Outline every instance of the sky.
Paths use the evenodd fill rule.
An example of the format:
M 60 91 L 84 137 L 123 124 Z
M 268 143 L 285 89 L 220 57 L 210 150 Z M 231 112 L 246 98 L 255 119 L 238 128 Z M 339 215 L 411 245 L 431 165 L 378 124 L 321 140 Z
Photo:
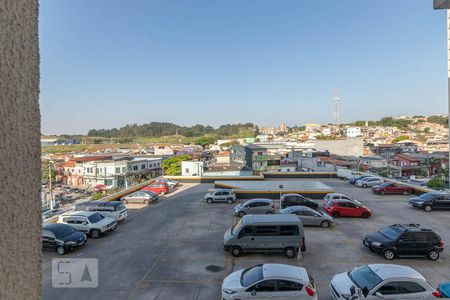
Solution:
M 284 122 L 291 126 L 314 122 L 333 123 L 333 97 L 340 96 L 340 122 L 378 119 L 384 116 L 447 114 L 446 25 L 445 11 L 432 10 L 432 0 L 291 0 L 220 0 L 150 0 L 119 1 L 115 0 L 40 0 L 40 21 L 41 87 L 40 100 L 43 134 L 85 134 L 90 129 L 111 128 L 158 121 L 190 126 L 196 124 L 217 126 L 229 123 L 252 122 L 260 126 L 274 126 Z

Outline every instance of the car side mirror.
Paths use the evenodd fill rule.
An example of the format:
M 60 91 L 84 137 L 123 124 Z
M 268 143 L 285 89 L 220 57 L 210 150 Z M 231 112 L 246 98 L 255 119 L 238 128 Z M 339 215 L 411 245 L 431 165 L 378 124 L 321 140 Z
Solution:
M 89 223 L 85 221 L 84 222 L 83 220 L 82 225 L 87 225 Z
M 380 292 L 376 292 L 375 295 L 380 298 L 384 298 L 384 297 Z
M 256 290 L 252 290 L 251 293 L 252 296 L 256 296 Z

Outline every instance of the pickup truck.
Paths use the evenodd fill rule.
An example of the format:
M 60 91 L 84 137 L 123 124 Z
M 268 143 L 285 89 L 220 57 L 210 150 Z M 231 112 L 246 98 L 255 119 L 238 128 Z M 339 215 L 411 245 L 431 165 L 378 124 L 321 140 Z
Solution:
M 385 182 L 385 183 L 372 187 L 372 189 L 373 193 L 378 194 L 384 195 L 387 194 L 402 194 L 407 195 L 413 193 L 413 188 L 409 187 L 410 186 L 401 185 L 396 183 L 390 182 Z

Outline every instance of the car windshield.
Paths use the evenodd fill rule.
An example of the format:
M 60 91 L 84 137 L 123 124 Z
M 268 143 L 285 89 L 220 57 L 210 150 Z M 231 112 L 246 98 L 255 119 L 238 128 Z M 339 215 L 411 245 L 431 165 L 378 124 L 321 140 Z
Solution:
M 241 284 L 243 287 L 247 287 L 263 279 L 263 267 L 262 265 L 258 265 L 253 267 L 252 267 L 245 270 L 243 272 L 241 275 Z
M 401 232 L 401 231 L 396 228 L 392 227 L 393 226 L 389 226 L 379 231 L 380 234 L 385 237 L 391 240 L 395 240 L 400 236 Z
M 99 213 L 95 213 L 88 217 L 88 218 L 91 223 L 96 223 L 100 221 L 105 218 L 104 216 Z
M 387 182 L 380 184 L 380 187 L 387 187 L 391 185 L 391 183 Z
M 371 269 L 367 266 L 362 266 L 357 268 L 352 271 L 348 272 L 349 277 L 358 288 L 362 289 L 366 287 L 369 291 L 371 290 L 377 285 L 382 282 L 382 279 Z
M 436 194 L 434 193 L 424 193 L 426 194 L 422 194 L 422 195 L 418 197 L 424 200 L 433 200 L 436 196 Z
M 235 234 L 237 233 L 239 228 L 241 227 L 243 222 L 243 218 L 241 218 L 236 224 L 232 226 L 231 230 L 231 234 L 233 235 L 237 235 Z
M 119 204 L 115 206 L 115 211 L 121 211 L 127 208 L 122 204 Z
M 62 238 L 71 234 L 76 230 L 71 227 L 72 226 L 63 226 L 54 231 L 52 232 L 54 233 L 56 238 Z
M 327 201 L 326 205 L 331 207 L 332 206 L 334 205 L 334 201 Z

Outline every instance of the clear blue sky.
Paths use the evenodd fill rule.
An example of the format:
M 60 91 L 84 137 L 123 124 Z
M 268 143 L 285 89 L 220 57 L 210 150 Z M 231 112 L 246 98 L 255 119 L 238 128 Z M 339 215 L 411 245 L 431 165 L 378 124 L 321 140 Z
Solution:
M 226 123 L 253 122 L 261 126 L 278 125 L 282 120 L 290 126 L 313 122 L 332 123 L 332 98 L 337 92 L 341 98 L 341 121 L 346 122 L 364 119 L 376 119 L 383 116 L 447 113 L 446 35 L 445 12 L 432 10 L 432 0 L 322 0 L 262 1 L 258 0 L 214 1 L 173 0 L 169 1 L 63 0 L 40 0 L 41 93 L 42 129 L 43 134 L 86 133 L 88 129 L 120 127 L 126 124 L 166 121 L 184 125 L 202 124 L 215 126 Z

